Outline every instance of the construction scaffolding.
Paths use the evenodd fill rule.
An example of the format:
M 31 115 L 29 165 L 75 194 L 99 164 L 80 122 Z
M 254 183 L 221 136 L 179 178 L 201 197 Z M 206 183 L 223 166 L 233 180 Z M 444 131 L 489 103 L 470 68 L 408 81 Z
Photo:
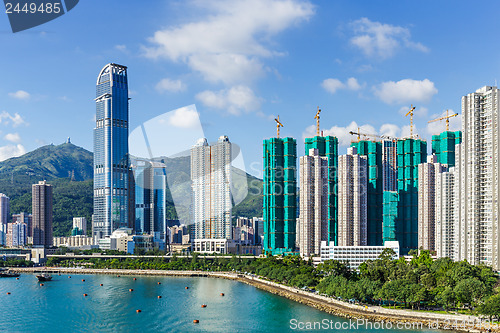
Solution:
M 305 155 L 309 155 L 309 150 L 313 148 L 319 150 L 319 156 L 327 157 L 328 161 L 328 227 L 329 241 L 333 241 L 337 246 L 338 242 L 338 194 L 337 190 L 338 178 L 337 170 L 338 166 L 338 138 L 331 136 L 315 136 L 314 138 L 305 138 Z
M 396 230 L 398 218 L 399 195 L 397 191 L 383 191 L 383 213 L 382 236 L 383 242 L 390 241 L 394 241 L 398 240 L 396 236 Z
M 400 243 L 401 254 L 405 255 L 412 249 L 418 249 L 418 164 L 426 162 L 427 152 L 427 142 L 420 139 L 407 138 L 397 142 L 397 181 L 399 197 L 398 212 L 396 227 L 396 238 Z
M 368 175 L 367 184 L 367 245 L 377 246 L 379 245 L 383 245 L 382 238 L 383 206 L 383 189 L 382 166 L 382 142 L 363 140 L 362 141 L 352 142 L 350 147 L 356 147 L 357 151 L 357 154 L 367 157 L 367 173 Z
M 263 141 L 264 174 L 263 181 L 263 213 L 264 239 L 263 250 L 274 255 L 295 251 L 296 227 L 297 208 L 296 187 L 296 139 L 289 138 L 273 138 Z
M 432 153 L 437 156 L 437 162 L 442 164 L 446 164 L 450 167 L 455 167 L 455 145 L 462 143 L 462 131 L 445 131 L 440 134 L 432 136 Z

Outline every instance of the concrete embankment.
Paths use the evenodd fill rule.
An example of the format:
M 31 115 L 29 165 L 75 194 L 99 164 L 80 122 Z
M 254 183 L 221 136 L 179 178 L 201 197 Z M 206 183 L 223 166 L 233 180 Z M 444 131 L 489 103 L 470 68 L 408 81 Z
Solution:
M 279 284 L 256 277 L 228 272 L 185 271 L 147 270 L 101 269 L 64 268 L 54 267 L 31 267 L 29 268 L 13 268 L 12 270 L 21 273 L 32 273 L 47 272 L 53 274 L 94 274 L 127 275 L 167 276 L 186 277 L 206 277 L 221 278 L 239 281 L 269 292 L 312 307 L 327 313 L 356 321 L 361 320 L 386 324 L 391 323 L 393 328 L 410 329 L 444 329 L 450 331 L 473 332 L 487 332 L 491 327 L 491 332 L 500 332 L 500 327 L 496 326 L 489 326 L 487 322 L 483 321 L 478 317 L 459 314 L 450 314 L 391 309 L 375 306 L 366 306 L 348 303 L 330 297 L 326 297 L 296 288 Z

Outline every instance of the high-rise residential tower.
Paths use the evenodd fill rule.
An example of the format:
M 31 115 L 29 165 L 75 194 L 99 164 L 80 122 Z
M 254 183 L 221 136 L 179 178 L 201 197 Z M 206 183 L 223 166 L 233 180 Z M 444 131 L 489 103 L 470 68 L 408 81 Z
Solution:
M 461 151 L 455 167 L 459 172 L 460 176 L 457 194 L 459 195 L 459 228 L 461 229 L 460 260 L 466 260 L 472 264 L 484 264 L 490 266 L 495 270 L 500 270 L 500 215 L 499 184 L 500 166 L 499 162 L 500 148 L 500 121 L 499 114 L 500 108 L 499 91 L 497 87 L 485 86 L 467 95 L 462 97 L 462 143 L 460 147 Z
M 6 245 L 6 239 L 8 224 L 10 221 L 10 201 L 9 197 L 2 193 L 0 193 L 0 245 Z
M 327 158 L 328 174 L 328 180 L 327 207 L 328 211 L 327 215 L 328 223 L 327 227 L 329 236 L 328 242 L 332 241 L 337 245 L 338 237 L 338 210 L 337 185 L 338 177 L 337 173 L 338 161 L 338 139 L 333 136 L 316 136 L 314 137 L 305 139 L 305 155 L 309 155 L 310 149 L 317 149 L 320 156 Z
M 300 229 L 298 242 L 301 256 L 305 257 L 309 257 L 313 255 L 320 255 L 321 243 L 323 241 L 329 242 L 328 223 L 328 159 L 319 155 L 318 149 L 311 148 L 308 155 L 300 157 L 299 171 L 300 175 L 300 215 L 298 224 Z
M 447 166 L 437 162 L 437 155 L 431 155 L 427 157 L 427 162 L 418 165 L 418 248 L 421 249 L 435 251 L 436 249 L 436 216 L 440 213 L 436 211 L 436 192 L 440 192 L 437 188 L 437 180 L 443 172 L 447 171 Z
M 27 227 L 27 233 L 26 237 L 32 237 L 32 214 L 28 214 L 28 213 L 23 212 L 21 213 L 12 215 L 12 223 L 19 222 L 21 222 L 26 223 Z
M 367 245 L 367 157 L 358 155 L 356 147 L 350 147 L 347 154 L 339 156 L 338 161 L 338 202 L 339 206 L 338 225 L 338 246 L 362 246 Z
M 205 138 L 200 139 L 191 149 L 192 216 L 194 225 L 194 242 L 203 239 L 230 239 L 232 235 L 231 213 L 232 207 L 231 185 L 232 181 L 231 176 L 231 163 L 232 159 L 231 154 L 231 143 L 227 136 L 221 136 L 215 144 L 209 145 Z
M 404 255 L 408 254 L 410 250 L 418 248 L 418 165 L 426 161 L 427 151 L 427 142 L 420 139 L 410 138 L 406 138 L 397 141 L 397 191 L 384 191 L 383 213 L 383 241 L 399 241 L 401 254 Z
M 459 252 L 458 248 L 459 240 L 459 230 L 456 223 L 457 219 L 456 213 L 456 197 L 455 186 L 456 174 L 454 168 L 450 168 L 448 172 L 444 172 L 436 174 L 435 216 L 435 244 L 436 254 L 438 258 L 447 257 L 457 261 L 459 257 Z
M 297 210 L 296 189 L 296 140 L 289 137 L 287 138 L 273 138 L 263 141 L 264 174 L 263 181 L 263 222 L 264 228 L 263 251 L 275 255 L 295 251 Z
M 110 62 L 100 72 L 97 79 L 96 96 L 96 126 L 94 130 L 94 202 L 93 235 L 97 240 L 110 235 L 115 230 L 121 227 L 128 227 L 129 195 L 128 179 L 129 174 L 128 137 L 128 116 L 129 110 L 128 99 L 127 67 Z
M 46 183 L 46 181 L 41 181 L 37 184 L 32 184 L 32 224 L 33 246 L 39 246 L 50 247 L 53 243 L 52 233 L 53 229 L 52 223 L 53 219 L 53 204 L 52 185 Z
M 357 147 L 357 154 L 367 157 L 367 207 L 367 245 L 379 246 L 383 245 L 382 227 L 383 223 L 383 191 L 396 191 L 397 187 L 396 166 L 397 161 L 396 146 L 397 141 L 393 140 L 383 140 L 379 141 L 373 140 L 359 140 L 351 143 L 351 147 Z

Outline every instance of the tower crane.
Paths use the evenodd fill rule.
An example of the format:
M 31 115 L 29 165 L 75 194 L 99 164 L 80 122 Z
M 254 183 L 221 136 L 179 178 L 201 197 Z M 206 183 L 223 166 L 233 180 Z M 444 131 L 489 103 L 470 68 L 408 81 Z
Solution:
M 279 138 L 280 134 L 280 127 L 284 127 L 282 123 L 281 123 L 279 119 L 279 115 L 278 114 L 277 118 L 273 119 L 276 121 L 277 131 L 277 138 Z
M 381 135 L 365 133 L 359 132 L 359 127 L 357 132 L 351 131 L 350 130 L 349 134 L 358 136 L 358 141 L 360 140 L 360 136 L 369 137 L 373 137 L 381 139 L 393 140 L 397 140 L 397 138 L 386 135 Z
M 316 119 L 316 122 L 317 136 L 321 135 L 320 134 L 320 118 L 319 113 L 320 115 L 321 110 L 318 105 L 317 110 L 317 112 L 314 118 Z
M 458 116 L 458 113 L 457 113 L 450 115 L 449 116 L 449 111 L 447 108 L 446 113 L 448 115 L 441 117 L 428 121 L 428 123 L 436 122 L 437 121 L 446 120 L 446 131 L 449 131 L 449 119 L 453 117 Z
M 409 111 L 405 116 L 405 117 L 409 115 L 410 115 L 410 138 L 413 138 L 413 117 L 415 108 L 412 104 Z

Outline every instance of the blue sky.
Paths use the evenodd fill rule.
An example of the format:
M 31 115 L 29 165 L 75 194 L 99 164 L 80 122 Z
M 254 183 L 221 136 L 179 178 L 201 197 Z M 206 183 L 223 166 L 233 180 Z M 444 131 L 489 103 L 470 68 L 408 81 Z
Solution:
M 344 153 L 351 138 L 346 132 L 359 126 L 364 132 L 402 136 L 408 135 L 409 119 L 404 117 L 411 104 L 416 105 L 415 120 L 417 134 L 426 139 L 444 129 L 444 123 L 434 123 L 429 126 L 427 121 L 449 109 L 460 113 L 461 96 L 485 85 L 493 85 L 500 76 L 498 1 L 480 5 L 472 1 L 335 1 L 264 0 L 244 1 L 167 1 L 85 0 L 63 17 L 24 32 L 12 34 L 6 14 L 0 14 L 1 65 L 0 74 L 0 160 L 8 158 L 50 143 L 60 144 L 70 135 L 73 143 L 92 150 L 95 107 L 95 82 L 100 69 L 110 61 L 128 66 L 130 97 L 130 130 L 168 111 L 195 104 L 205 135 L 210 142 L 224 134 L 241 147 L 248 172 L 259 176 L 262 156 L 262 140 L 274 136 L 277 131 L 273 119 L 277 114 L 285 126 L 281 131 L 282 135 L 297 138 L 299 156 L 304 154 L 303 138 L 315 134 L 315 113 L 318 105 L 321 109 L 321 128 L 325 133 L 338 136 L 341 144 L 340 153 Z M 169 122 L 183 131 L 197 133 L 199 125 L 192 113 L 177 112 L 178 119 Z M 460 129 L 460 120 L 458 116 L 451 121 L 452 129 Z M 180 144 L 172 136 L 164 145 L 176 147 Z

